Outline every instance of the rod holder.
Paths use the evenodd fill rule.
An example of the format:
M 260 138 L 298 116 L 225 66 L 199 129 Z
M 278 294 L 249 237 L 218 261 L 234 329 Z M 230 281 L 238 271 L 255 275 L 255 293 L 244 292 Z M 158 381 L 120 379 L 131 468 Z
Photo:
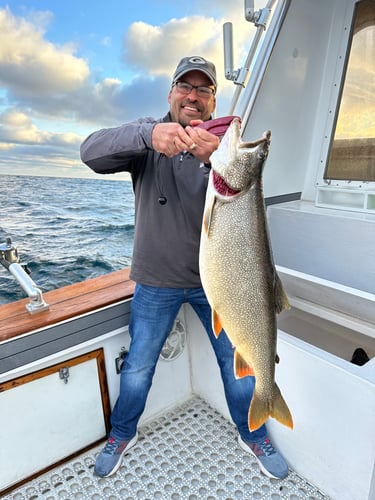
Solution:
M 17 281 L 26 293 L 30 299 L 30 302 L 25 306 L 27 311 L 31 314 L 34 314 L 41 311 L 49 309 L 49 305 L 44 301 L 41 290 L 37 287 L 35 283 L 27 273 L 24 268 L 20 263 L 20 261 L 17 248 L 13 245 L 10 237 L 7 237 L 5 244 L 0 245 L 0 263 L 15 277 Z

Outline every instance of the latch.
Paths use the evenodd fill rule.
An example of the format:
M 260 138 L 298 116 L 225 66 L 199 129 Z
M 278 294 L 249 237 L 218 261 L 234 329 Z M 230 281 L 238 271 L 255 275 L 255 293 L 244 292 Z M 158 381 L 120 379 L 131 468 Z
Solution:
M 128 351 L 124 348 L 126 347 L 122 347 L 118 357 L 115 359 L 116 373 L 120 375 L 121 371 L 125 358 L 128 353 Z
M 68 382 L 69 374 L 69 367 L 64 367 L 59 370 L 59 376 L 62 381 L 63 379 L 65 384 L 69 383 Z

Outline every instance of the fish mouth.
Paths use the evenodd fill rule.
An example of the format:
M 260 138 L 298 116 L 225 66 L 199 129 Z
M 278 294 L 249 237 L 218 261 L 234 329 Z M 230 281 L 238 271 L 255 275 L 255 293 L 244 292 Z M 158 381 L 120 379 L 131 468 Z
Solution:
M 242 191 L 240 190 L 234 189 L 229 186 L 225 181 L 217 172 L 213 171 L 213 185 L 216 192 L 220 195 L 224 197 L 232 197 L 237 195 Z

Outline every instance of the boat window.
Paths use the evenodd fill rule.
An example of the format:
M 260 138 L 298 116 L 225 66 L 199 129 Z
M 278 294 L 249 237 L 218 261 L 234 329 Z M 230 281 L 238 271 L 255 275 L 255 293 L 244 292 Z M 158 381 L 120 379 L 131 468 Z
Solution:
M 324 178 L 351 181 L 375 181 L 375 50 L 375 0 L 364 0 L 356 4 L 351 44 L 343 86 L 340 105 L 330 153 Z

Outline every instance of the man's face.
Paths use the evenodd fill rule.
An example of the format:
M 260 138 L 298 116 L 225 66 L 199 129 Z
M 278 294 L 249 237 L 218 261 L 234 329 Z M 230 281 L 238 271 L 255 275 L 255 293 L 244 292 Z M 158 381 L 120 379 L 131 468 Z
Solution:
M 173 86 L 169 93 L 168 98 L 172 120 L 179 123 L 184 126 L 190 125 L 191 120 L 201 120 L 205 121 L 209 120 L 216 106 L 216 99 L 214 94 L 212 94 L 207 97 L 202 97 L 197 94 L 197 89 L 193 89 L 188 95 L 184 94 L 175 86 Z M 199 71 L 190 71 L 181 77 L 178 81 L 188 83 L 194 86 L 199 86 L 212 87 L 212 83 L 206 75 Z

